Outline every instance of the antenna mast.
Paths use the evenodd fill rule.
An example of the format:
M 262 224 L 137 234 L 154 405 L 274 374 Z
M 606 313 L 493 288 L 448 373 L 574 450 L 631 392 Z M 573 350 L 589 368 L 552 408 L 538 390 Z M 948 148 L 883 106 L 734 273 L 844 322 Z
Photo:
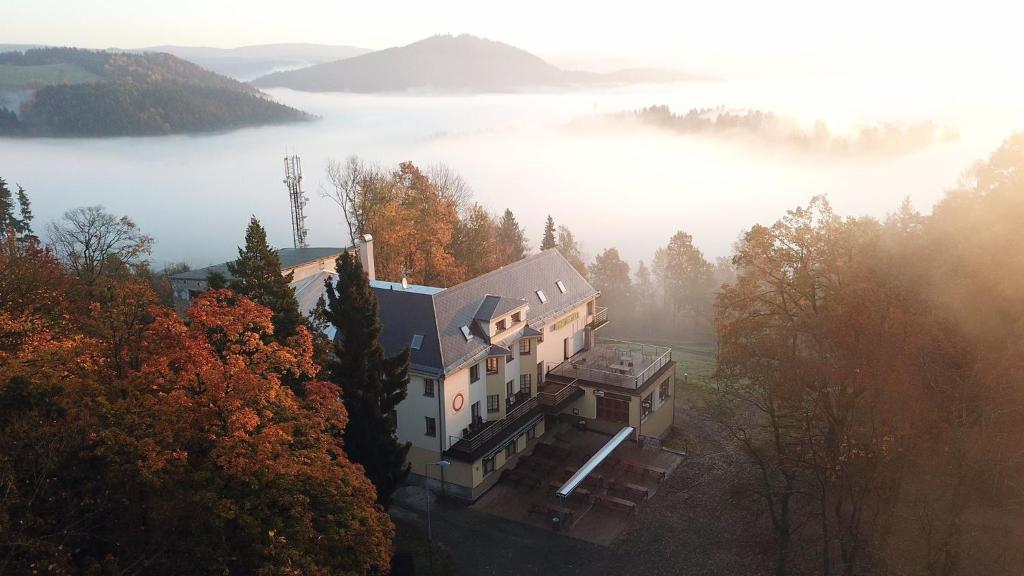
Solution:
M 300 156 L 294 155 L 284 157 L 285 177 L 284 182 L 289 192 L 290 206 L 293 235 L 293 243 L 295 248 L 303 248 L 308 246 L 306 238 L 307 232 L 305 225 L 304 207 L 308 200 L 303 193 L 301 187 L 302 176 Z

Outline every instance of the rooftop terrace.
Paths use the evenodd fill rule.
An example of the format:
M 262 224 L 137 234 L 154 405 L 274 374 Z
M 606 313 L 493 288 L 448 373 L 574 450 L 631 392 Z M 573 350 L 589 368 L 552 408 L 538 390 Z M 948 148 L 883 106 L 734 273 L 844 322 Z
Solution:
M 583 351 L 553 368 L 548 374 L 563 379 L 576 380 L 631 390 L 638 390 L 652 377 L 671 361 L 671 348 L 639 343 L 615 340 L 599 340 L 591 349 Z

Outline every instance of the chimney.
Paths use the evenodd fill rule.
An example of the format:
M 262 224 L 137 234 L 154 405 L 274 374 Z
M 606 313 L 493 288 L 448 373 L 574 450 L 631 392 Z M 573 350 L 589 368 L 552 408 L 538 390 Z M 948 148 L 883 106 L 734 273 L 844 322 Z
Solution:
M 372 281 L 376 279 L 375 274 L 373 247 L 373 237 L 369 234 L 365 234 L 360 240 L 358 250 L 361 263 L 368 276 L 368 280 Z

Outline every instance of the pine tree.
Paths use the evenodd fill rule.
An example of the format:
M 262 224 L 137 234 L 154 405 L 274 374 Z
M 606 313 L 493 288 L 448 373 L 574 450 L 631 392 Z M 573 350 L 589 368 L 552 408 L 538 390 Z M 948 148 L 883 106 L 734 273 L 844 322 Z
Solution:
M 282 275 L 280 260 L 276 252 L 268 244 L 265 230 L 257 219 L 253 215 L 247 228 L 245 248 L 238 248 L 239 256 L 237 260 L 228 264 L 228 269 L 233 278 L 229 284 L 230 289 L 272 310 L 275 339 L 282 342 L 295 335 L 298 327 L 306 321 L 299 310 L 298 303 L 291 285 L 293 274 Z
M 0 237 L 5 237 L 8 233 L 9 229 L 17 229 L 18 222 L 14 214 L 14 200 L 5 180 L 0 177 Z
M 506 209 L 499 223 L 497 235 L 498 255 L 498 265 L 503 266 L 524 258 L 527 251 L 527 240 L 523 231 L 519 225 L 510 209 Z
M 390 413 L 406 397 L 408 385 L 409 348 L 389 359 L 378 339 L 381 329 L 378 317 L 378 302 L 369 285 L 367 274 L 358 260 L 345 251 L 337 260 L 337 283 L 326 283 L 327 304 L 324 316 L 337 330 L 334 352 L 335 358 L 329 366 L 329 379 L 341 387 L 343 400 L 349 415 L 349 421 L 344 431 L 344 446 L 351 459 L 364 467 L 367 476 L 376 486 L 380 503 L 386 508 L 393 492 L 410 470 L 404 460 L 411 444 L 399 442 L 396 436 L 396 424 Z
M 555 248 L 557 244 L 555 233 L 555 225 L 552 217 L 548 214 L 545 226 L 542 241 L 540 247 L 541 250 L 545 250 Z
M 31 223 L 33 219 L 33 215 L 31 211 L 31 204 L 26 191 L 21 185 L 18 185 L 17 197 L 19 208 L 19 213 L 20 217 L 15 228 L 16 232 L 23 237 L 34 238 Z

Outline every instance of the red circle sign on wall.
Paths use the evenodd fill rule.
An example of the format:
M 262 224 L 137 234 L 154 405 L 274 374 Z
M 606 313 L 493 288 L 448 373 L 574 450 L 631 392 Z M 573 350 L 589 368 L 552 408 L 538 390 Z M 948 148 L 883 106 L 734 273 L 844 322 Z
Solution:
M 452 407 L 454 411 L 458 412 L 463 408 L 465 399 L 462 393 L 459 393 L 454 396 L 452 403 Z

